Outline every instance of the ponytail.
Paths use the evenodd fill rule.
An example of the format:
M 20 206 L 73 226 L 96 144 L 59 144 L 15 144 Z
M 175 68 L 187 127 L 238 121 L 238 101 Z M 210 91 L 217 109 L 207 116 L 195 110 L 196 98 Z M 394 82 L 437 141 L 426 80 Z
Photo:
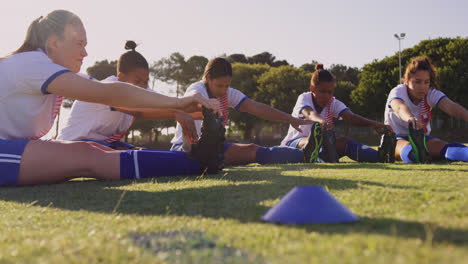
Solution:
M 147 61 L 140 53 L 135 50 L 137 46 L 137 45 L 134 41 L 130 40 L 126 42 L 124 48 L 129 51 L 121 55 L 118 61 L 117 66 L 117 74 L 120 72 L 125 74 L 130 72 L 134 70 L 136 68 L 142 68 L 146 70 L 149 70 L 149 65 Z
M 52 36 L 63 37 L 65 26 L 69 24 L 76 25 L 83 25 L 79 17 L 73 13 L 65 10 L 55 10 L 50 13 L 44 17 L 41 16 L 33 21 L 28 28 L 26 36 L 24 41 L 22 45 L 15 51 L 11 54 L 14 54 L 41 49 L 45 52 L 47 52 L 47 40 Z
M 325 70 L 323 64 L 318 64 L 316 65 L 315 66 L 315 71 L 311 79 L 311 86 L 315 87 L 319 85 L 322 82 L 335 82 L 335 78 L 329 71 Z

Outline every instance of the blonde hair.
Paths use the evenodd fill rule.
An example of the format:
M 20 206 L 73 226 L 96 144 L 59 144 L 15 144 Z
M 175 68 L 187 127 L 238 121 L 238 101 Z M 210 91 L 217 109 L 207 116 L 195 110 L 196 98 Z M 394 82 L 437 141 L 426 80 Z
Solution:
M 47 41 L 50 36 L 56 36 L 62 38 L 65 30 L 65 26 L 69 24 L 76 25 L 82 25 L 80 18 L 72 12 L 65 10 L 54 10 L 48 14 L 44 17 L 41 16 L 32 22 L 29 27 L 24 41 L 22 45 L 15 51 L 11 54 L 14 54 L 41 49 L 47 52 Z

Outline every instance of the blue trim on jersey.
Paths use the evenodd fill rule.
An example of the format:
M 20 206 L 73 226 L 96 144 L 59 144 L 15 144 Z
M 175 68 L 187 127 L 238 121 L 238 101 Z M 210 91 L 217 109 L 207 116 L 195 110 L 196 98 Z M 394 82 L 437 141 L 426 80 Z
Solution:
M 307 108 L 308 107 L 312 109 L 312 111 L 314 111 L 312 106 L 306 105 L 307 106 L 303 106 L 300 110 L 299 109 L 298 116 L 301 117 L 302 113 L 301 113 L 303 109 Z M 302 119 L 305 119 L 305 117 L 302 117 Z
M 247 99 L 249 98 L 246 96 L 238 103 L 238 104 L 234 109 L 237 111 L 239 111 L 239 109 L 242 103 Z
M 50 93 L 46 91 L 46 90 L 51 82 L 60 75 L 64 73 L 70 72 L 72 71 L 68 69 L 64 69 L 64 70 L 59 71 L 50 76 L 43 84 L 41 87 L 41 92 L 44 94 L 50 94 Z
M 18 183 L 18 176 L 20 167 L 21 157 L 27 144 L 30 140 L 26 139 L 22 139 L 8 140 L 0 139 L 0 186 L 16 186 Z
M 340 118 L 341 115 L 344 111 L 349 110 L 351 109 L 348 107 L 347 107 L 341 111 L 338 115 L 337 118 Z
M 118 110 L 111 106 L 109 107 L 110 111 L 118 111 Z
M 435 106 L 437 109 L 438 107 L 438 106 L 441 100 L 445 98 L 449 98 L 445 95 L 441 97 L 437 102 Z

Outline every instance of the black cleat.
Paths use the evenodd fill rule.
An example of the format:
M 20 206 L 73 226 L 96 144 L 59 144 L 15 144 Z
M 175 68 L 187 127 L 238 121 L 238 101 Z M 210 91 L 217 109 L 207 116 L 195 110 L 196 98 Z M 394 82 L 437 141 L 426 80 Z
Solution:
M 189 157 L 200 162 L 200 163 L 203 172 L 206 168 L 208 173 L 215 174 L 222 170 L 224 166 L 224 153 L 225 133 L 225 129 L 222 118 L 218 118 L 213 111 L 203 107 L 202 111 L 203 115 L 203 124 L 201 130 L 201 134 L 198 141 L 192 145 Z
M 320 149 L 322 146 L 323 139 L 321 125 L 319 122 L 315 122 L 312 126 L 307 142 L 301 149 L 303 153 L 305 162 L 316 163 L 319 155 Z
M 410 124 L 409 122 L 408 129 L 408 133 L 409 141 L 412 147 L 415 160 L 416 163 L 427 163 L 425 164 L 431 163 L 432 160 L 428 150 L 426 144 L 424 129 L 414 129 L 411 122 Z
M 396 142 L 397 142 L 395 134 L 390 132 L 387 128 L 384 128 L 384 132 L 382 136 L 381 137 L 381 141 L 380 145 L 378 149 L 378 156 L 379 162 L 384 163 L 394 163 L 395 161 L 395 154 Z
M 324 130 L 323 133 L 323 159 L 325 162 L 332 163 L 338 163 L 339 157 L 338 159 L 338 155 L 336 151 L 336 139 L 335 132 L 332 130 Z

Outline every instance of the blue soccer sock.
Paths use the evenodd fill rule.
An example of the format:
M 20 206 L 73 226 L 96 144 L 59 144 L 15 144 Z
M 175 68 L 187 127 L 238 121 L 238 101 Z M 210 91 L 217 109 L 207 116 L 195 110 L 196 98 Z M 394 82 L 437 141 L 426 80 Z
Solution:
M 404 163 L 414 163 L 415 161 L 415 159 L 413 153 L 412 145 L 410 144 L 409 144 L 405 146 L 401 149 L 400 156 L 401 158 Z
M 301 150 L 297 148 L 285 147 L 259 147 L 256 153 L 256 162 L 260 164 L 267 164 L 290 163 L 295 163 L 304 162 L 304 158 L 303 154 Z
M 458 143 L 449 143 L 444 146 L 440 152 L 441 157 L 446 159 L 450 161 L 461 161 L 468 162 L 468 147 L 462 144 Z
M 345 154 L 350 158 L 353 160 L 360 162 L 369 162 L 374 163 L 378 162 L 378 156 L 377 151 L 368 146 L 358 142 L 351 140 L 350 140 L 346 143 L 345 148 Z
M 129 150 L 120 153 L 120 179 L 135 179 L 151 177 L 173 176 L 178 175 L 194 175 L 200 173 L 200 166 L 199 162 L 189 160 L 185 152 L 177 151 L 167 151 L 145 150 Z

